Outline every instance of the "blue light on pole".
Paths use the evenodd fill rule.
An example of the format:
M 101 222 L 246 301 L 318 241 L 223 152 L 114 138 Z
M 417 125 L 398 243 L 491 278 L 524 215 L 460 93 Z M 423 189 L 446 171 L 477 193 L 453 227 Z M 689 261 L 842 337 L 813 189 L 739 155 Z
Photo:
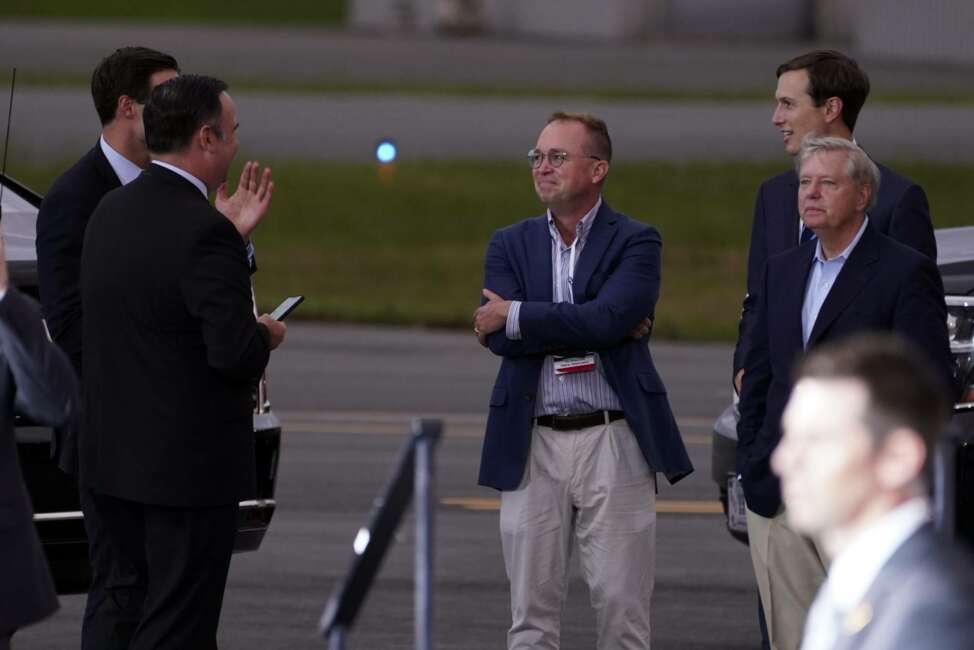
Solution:
M 396 145 L 392 140 L 384 139 L 377 144 L 375 151 L 377 161 L 381 164 L 389 164 L 395 162 L 398 152 Z

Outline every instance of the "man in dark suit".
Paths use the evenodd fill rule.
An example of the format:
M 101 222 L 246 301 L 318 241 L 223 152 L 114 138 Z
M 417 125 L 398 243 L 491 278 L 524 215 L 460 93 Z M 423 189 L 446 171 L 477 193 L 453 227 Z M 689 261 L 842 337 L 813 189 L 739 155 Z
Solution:
M 239 499 L 255 490 L 252 387 L 261 375 L 272 350 L 283 340 L 285 326 L 266 315 L 254 319 L 245 239 L 266 213 L 273 187 L 268 174 L 251 176 L 250 200 L 241 204 L 236 225 L 209 204 L 207 193 L 221 187 L 237 149 L 236 110 L 221 80 L 191 75 L 171 79 L 154 89 L 144 110 L 145 134 L 153 164 L 132 183 L 105 196 L 92 216 L 84 239 L 82 281 L 85 417 L 80 446 L 80 476 L 120 561 L 135 568 L 141 592 L 132 592 L 142 613 L 127 648 L 215 648 L 218 619 L 234 540 Z
M 795 156 L 803 138 L 809 134 L 838 137 L 853 141 L 853 131 L 870 89 L 868 77 L 854 60 L 836 51 L 813 51 L 793 58 L 777 68 L 776 108 L 771 122 L 782 134 L 785 151 Z M 795 247 L 813 234 L 802 226 L 797 207 L 798 180 L 794 168 L 766 180 L 760 187 L 755 202 L 748 261 L 747 292 L 744 300 L 733 364 L 735 389 L 739 392 L 745 354 L 752 337 L 755 294 L 766 260 L 775 254 Z M 925 192 L 918 184 L 879 164 L 881 181 L 875 203 L 868 214 L 873 228 L 923 253 L 936 260 L 936 245 Z
M 939 379 L 921 353 L 894 337 L 861 337 L 813 352 L 802 364 L 783 418 L 784 435 L 772 458 L 773 470 L 780 476 L 789 522 L 797 532 L 817 537 L 833 560 L 827 579 L 811 606 L 801 650 L 886 650 L 892 648 L 958 650 L 970 648 L 974 637 L 974 564 L 965 549 L 952 548 L 931 528 L 930 479 L 934 445 L 945 425 L 949 407 Z
M 942 284 L 936 267 L 931 259 L 875 230 L 867 216 L 880 181 L 878 169 L 854 143 L 842 138 L 816 138 L 808 136 L 798 153 L 799 207 L 805 224 L 817 238 L 769 259 L 755 294 L 757 302 L 752 344 L 747 352 L 740 405 L 737 463 L 746 500 L 750 549 L 773 648 L 797 648 L 806 611 L 824 575 L 824 558 L 815 545 L 789 528 L 782 512 L 779 484 L 770 471 L 770 457 L 780 438 L 780 418 L 791 389 L 792 368 L 804 350 L 861 332 L 894 331 L 920 347 L 940 372 L 944 392 L 949 392 L 950 362 Z
M 68 170 L 56 179 L 44 198 L 38 212 L 36 239 L 39 291 L 45 320 L 52 339 L 67 353 L 78 376 L 82 377 L 82 318 L 80 271 L 84 235 L 91 213 L 107 193 L 134 180 L 149 163 L 142 120 L 142 109 L 152 88 L 178 74 L 178 63 L 170 55 L 142 47 L 125 47 L 116 50 L 101 61 L 92 73 L 91 93 L 102 128 L 99 142 Z M 80 490 L 80 498 L 89 545 L 91 584 L 83 621 L 82 650 L 110 649 L 130 634 L 139 619 L 139 612 L 126 607 L 132 601 L 127 592 L 134 582 L 134 574 L 113 561 L 114 552 L 108 545 L 96 511 L 89 506 L 87 490 Z M 77 474 L 77 432 L 58 430 L 55 437 L 59 466 L 68 474 Z M 115 567 L 110 576 L 109 566 Z
M 9 285 L 3 240 L 0 235 L 0 550 L 0 650 L 10 650 L 10 639 L 17 629 L 38 621 L 54 612 L 58 604 L 54 586 L 33 520 L 33 513 L 18 461 L 14 424 L 15 409 L 38 423 L 53 426 L 64 426 L 78 416 L 80 404 L 76 380 L 67 357 L 47 339 L 37 304 Z
M 142 110 L 152 88 L 178 74 L 178 65 L 174 57 L 144 47 L 125 47 L 117 50 L 102 60 L 92 73 L 91 92 L 102 127 L 100 141 L 69 169 L 56 179 L 44 198 L 38 213 L 36 241 L 40 296 L 47 326 L 52 338 L 69 356 L 79 376 L 82 372 L 82 354 L 80 268 L 84 233 L 91 214 L 105 194 L 135 179 L 149 163 L 142 120 Z
M 178 74 L 178 64 L 172 56 L 145 47 L 123 47 L 104 58 L 93 71 L 91 85 L 93 101 L 102 126 L 99 142 L 54 182 L 39 208 L 36 240 L 40 297 L 48 329 L 53 339 L 68 355 L 79 377 L 83 374 L 82 351 L 82 317 L 80 270 L 84 235 L 91 213 L 107 193 L 134 180 L 149 163 L 142 118 L 143 107 L 154 87 Z M 116 555 L 108 545 L 95 509 L 88 507 L 88 492 L 82 489 L 80 497 L 88 539 L 92 578 L 83 624 L 82 650 L 111 648 L 132 634 L 141 613 L 126 606 L 134 600 L 127 592 L 133 586 L 134 574 L 123 569 L 112 558 Z M 256 164 L 247 162 L 244 166 L 240 187 L 232 197 L 227 197 L 224 186 L 217 191 L 217 208 L 231 219 L 236 217 L 240 204 L 250 185 L 250 175 L 256 173 Z M 69 474 L 77 474 L 77 441 L 73 431 L 57 431 L 59 465 Z M 109 575 L 108 566 L 114 566 L 114 575 Z
M 555 113 L 529 154 L 536 190 L 548 213 L 500 230 L 493 237 L 486 252 L 484 303 L 475 313 L 474 328 L 482 343 L 503 359 L 492 394 L 478 482 L 502 491 L 500 526 L 506 568 L 510 579 L 513 623 L 508 636 L 509 649 L 559 648 L 560 613 L 567 584 L 570 551 L 575 540 L 597 615 L 599 648 L 650 648 L 650 603 L 654 582 L 656 473 L 661 472 L 673 483 L 693 471 L 646 341 L 659 289 L 661 241 L 658 231 L 612 210 L 600 197 L 611 159 L 611 142 L 604 122 L 590 115 Z

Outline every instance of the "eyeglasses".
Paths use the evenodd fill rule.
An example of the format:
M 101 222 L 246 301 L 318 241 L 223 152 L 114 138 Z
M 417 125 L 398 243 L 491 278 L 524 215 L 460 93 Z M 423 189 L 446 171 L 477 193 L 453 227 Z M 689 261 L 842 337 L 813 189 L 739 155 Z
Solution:
M 574 156 L 564 151 L 554 149 L 550 150 L 546 153 L 537 149 L 533 149 L 528 152 L 527 157 L 530 166 L 533 170 L 539 168 L 546 157 L 552 167 L 556 168 L 561 167 L 566 160 L 580 157 L 598 160 L 603 160 L 597 156 L 592 155 L 582 156 Z

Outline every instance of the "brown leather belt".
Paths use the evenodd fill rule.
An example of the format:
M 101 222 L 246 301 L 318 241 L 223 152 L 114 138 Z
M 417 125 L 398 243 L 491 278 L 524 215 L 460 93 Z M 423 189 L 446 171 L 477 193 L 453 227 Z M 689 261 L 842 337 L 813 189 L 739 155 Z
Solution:
M 561 431 L 575 430 L 602 425 L 624 418 L 623 412 L 616 410 L 603 410 L 584 414 L 566 415 L 546 415 L 535 418 L 538 425 Z

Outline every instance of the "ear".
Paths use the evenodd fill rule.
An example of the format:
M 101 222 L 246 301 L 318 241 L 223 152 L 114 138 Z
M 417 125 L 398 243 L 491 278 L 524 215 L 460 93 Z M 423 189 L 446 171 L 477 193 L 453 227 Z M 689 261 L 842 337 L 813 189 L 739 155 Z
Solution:
M 857 190 L 858 194 L 856 204 L 857 209 L 861 211 L 865 211 L 873 192 L 873 188 L 870 184 L 865 184 L 858 187 Z
M 205 123 L 197 132 L 197 139 L 200 145 L 201 150 L 208 152 L 212 150 L 215 144 L 215 140 L 217 140 L 217 136 L 211 125 Z
M 130 96 L 124 95 L 120 95 L 117 101 L 115 114 L 116 118 L 129 119 L 134 119 L 139 117 L 137 106 L 138 106 L 138 102 Z
M 827 99 L 823 105 L 824 111 L 824 116 L 826 123 L 832 124 L 831 123 L 842 118 L 843 101 L 838 97 L 833 96 Z
M 925 445 L 920 435 L 916 432 L 907 428 L 900 428 L 889 433 L 877 455 L 876 470 L 876 477 L 881 486 L 887 490 L 897 490 L 911 487 L 922 475 L 923 469 L 927 456 Z
M 608 161 L 600 160 L 594 163 L 591 176 L 593 184 L 601 183 L 607 176 L 609 165 Z

